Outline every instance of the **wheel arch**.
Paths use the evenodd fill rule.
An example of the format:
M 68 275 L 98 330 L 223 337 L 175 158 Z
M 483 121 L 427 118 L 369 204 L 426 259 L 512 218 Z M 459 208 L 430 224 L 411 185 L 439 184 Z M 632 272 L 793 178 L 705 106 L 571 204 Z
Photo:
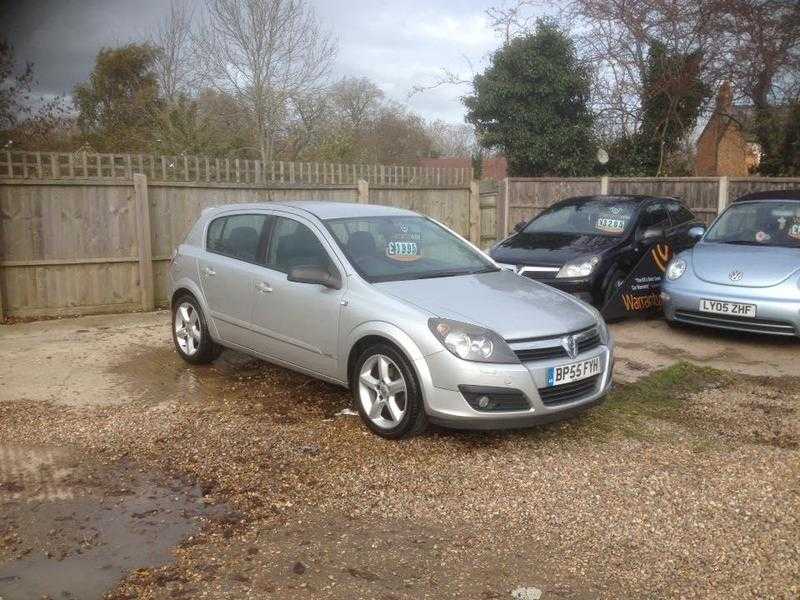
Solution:
M 349 388 L 350 387 L 356 360 L 363 350 L 373 344 L 380 343 L 387 343 L 403 354 L 407 359 L 417 378 L 424 401 L 428 394 L 431 378 L 422 352 L 410 336 L 397 327 L 385 322 L 372 322 L 362 324 L 351 332 L 347 340 L 346 353 L 347 357 L 346 370 L 343 374 Z
M 211 316 L 210 311 L 205 301 L 205 299 L 198 285 L 193 281 L 189 279 L 182 279 L 174 284 L 172 288 L 173 290 L 170 300 L 170 310 L 174 309 L 175 302 L 181 295 L 188 294 L 192 296 L 199 304 L 205 316 L 207 325 L 212 337 L 215 341 L 219 342 L 220 338 L 216 327 L 216 323 Z

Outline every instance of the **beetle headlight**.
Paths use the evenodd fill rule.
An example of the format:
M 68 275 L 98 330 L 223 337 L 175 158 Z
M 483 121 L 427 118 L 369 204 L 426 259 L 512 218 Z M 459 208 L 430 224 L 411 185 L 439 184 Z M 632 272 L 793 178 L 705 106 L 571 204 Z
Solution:
M 670 262 L 666 270 L 666 278 L 672 281 L 679 279 L 683 275 L 686 270 L 687 264 L 685 260 L 677 258 Z
M 564 264 L 558 272 L 555 278 L 577 278 L 589 276 L 600 261 L 599 256 L 593 256 L 589 258 L 583 258 Z
M 449 352 L 462 359 L 477 362 L 494 363 L 516 363 L 520 361 L 503 339 L 493 331 L 473 325 L 446 319 L 430 319 L 428 323 L 430 329 Z

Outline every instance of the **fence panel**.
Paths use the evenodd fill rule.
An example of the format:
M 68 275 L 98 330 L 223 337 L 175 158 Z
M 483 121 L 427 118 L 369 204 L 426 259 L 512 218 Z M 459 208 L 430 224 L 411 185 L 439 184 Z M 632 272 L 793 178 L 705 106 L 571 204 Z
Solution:
M 2 241 L 0 270 L 3 304 L 7 313 L 29 316 L 127 310 L 138 306 L 140 299 L 137 258 L 137 236 L 133 187 L 128 185 L 74 185 L 66 182 L 56 185 L 39 185 L 26 183 L 0 186 L 0 237 Z
M 643 195 L 677 197 L 685 202 L 702 221 L 709 223 L 715 218 L 718 209 L 719 187 L 719 178 L 609 178 L 609 193 L 624 195 Z
M 429 216 L 443 223 L 464 237 L 469 239 L 469 208 L 470 192 L 469 188 L 419 188 L 369 187 L 369 203 L 374 204 L 387 205 L 412 210 Z
M 731 178 L 729 182 L 729 198 L 731 201 L 745 194 L 754 192 L 767 191 L 774 191 L 788 189 L 800 189 L 800 178 Z

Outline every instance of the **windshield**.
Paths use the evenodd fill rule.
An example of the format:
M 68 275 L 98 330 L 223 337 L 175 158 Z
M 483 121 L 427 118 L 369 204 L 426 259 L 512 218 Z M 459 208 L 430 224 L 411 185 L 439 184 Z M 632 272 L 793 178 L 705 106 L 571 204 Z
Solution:
M 800 202 L 789 202 L 770 201 L 736 204 L 725 211 L 709 230 L 703 239 L 706 242 L 764 246 L 774 246 L 800 248 Z
M 603 199 L 584 202 L 559 205 L 551 208 L 543 213 L 528 224 L 523 231 L 527 233 L 563 233 L 579 235 L 623 236 L 629 228 L 630 223 L 634 220 L 636 209 L 636 204 L 625 200 Z
M 479 254 L 462 240 L 431 220 L 423 217 L 407 217 L 383 216 L 330 219 L 326 225 L 353 266 L 367 281 L 374 282 L 441 277 L 489 272 L 498 270 L 491 262 Z

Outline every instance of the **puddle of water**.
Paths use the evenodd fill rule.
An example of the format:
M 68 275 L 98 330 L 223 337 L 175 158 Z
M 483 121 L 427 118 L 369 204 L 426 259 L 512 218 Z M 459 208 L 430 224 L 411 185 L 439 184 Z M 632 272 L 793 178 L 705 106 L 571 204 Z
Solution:
M 9 600 L 49 597 L 60 598 L 101 599 L 125 574 L 137 568 L 158 566 L 174 560 L 171 549 L 200 527 L 200 516 L 210 517 L 226 511 L 224 507 L 205 508 L 199 488 L 178 480 L 140 472 L 138 468 L 121 464 L 111 466 L 86 464 L 62 450 L 0 447 L 0 484 L 11 490 L 0 501 L 0 531 L 13 540 L 5 562 L 0 562 L 0 597 Z

